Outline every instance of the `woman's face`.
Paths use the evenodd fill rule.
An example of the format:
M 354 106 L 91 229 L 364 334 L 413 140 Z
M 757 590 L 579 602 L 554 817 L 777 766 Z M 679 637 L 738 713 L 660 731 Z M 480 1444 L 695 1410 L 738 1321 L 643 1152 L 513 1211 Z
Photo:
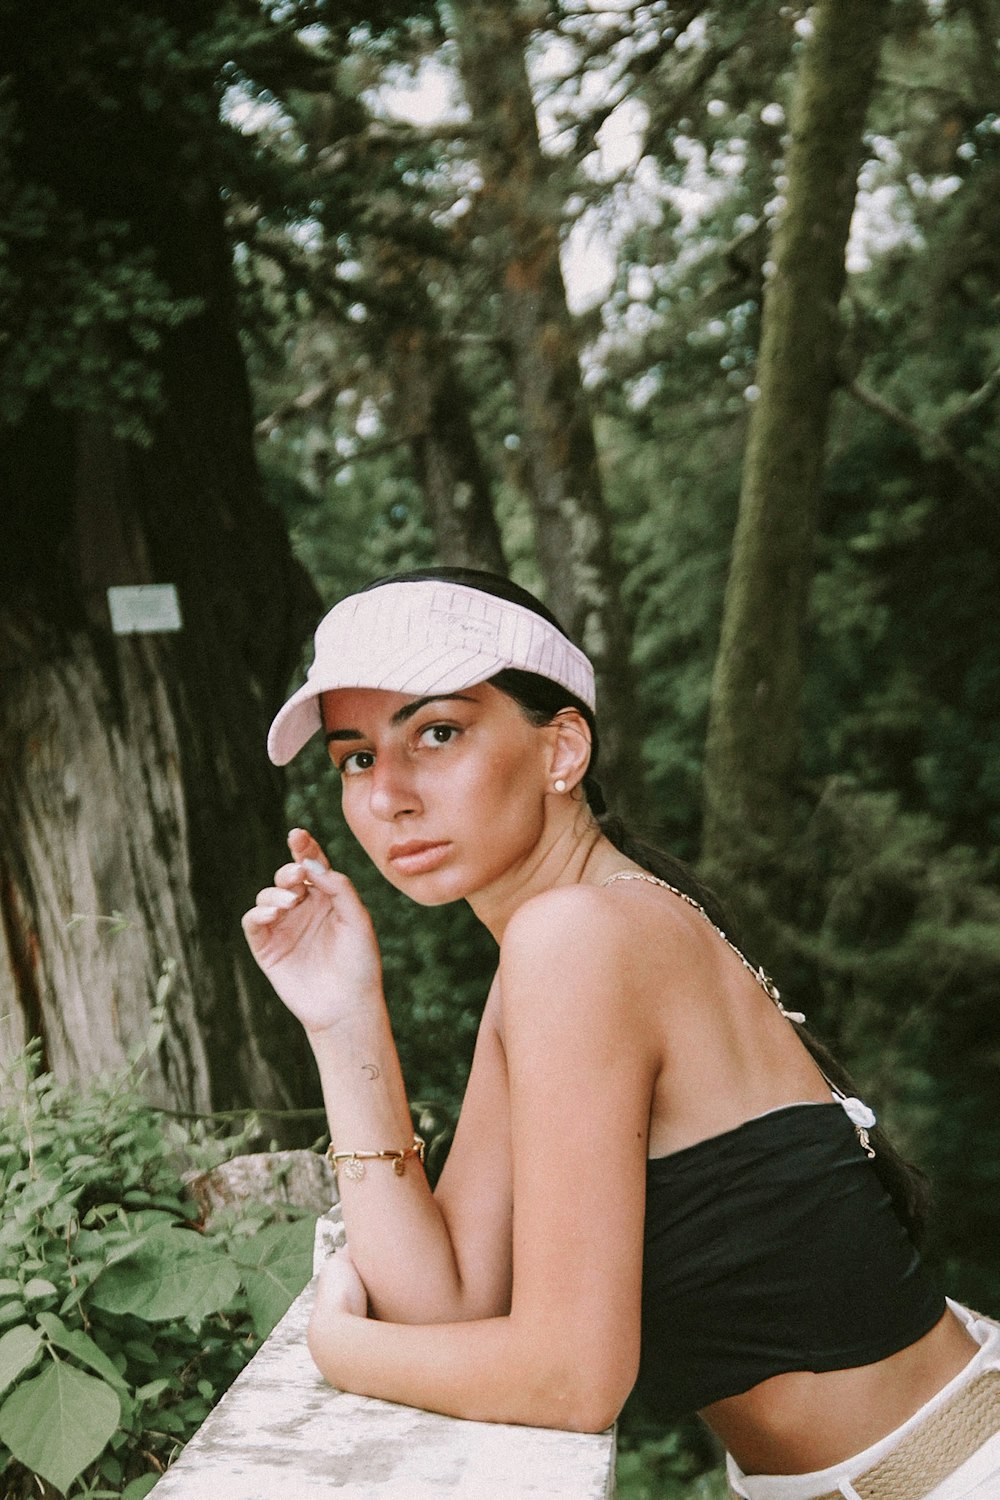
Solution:
M 375 689 L 340 689 L 323 694 L 321 706 L 330 756 L 342 779 L 342 804 L 348 827 L 389 882 L 423 905 L 437 905 L 479 892 L 529 858 L 540 842 L 545 820 L 545 793 L 551 789 L 552 730 L 531 725 L 512 699 L 486 683 L 439 697 L 418 697 Z

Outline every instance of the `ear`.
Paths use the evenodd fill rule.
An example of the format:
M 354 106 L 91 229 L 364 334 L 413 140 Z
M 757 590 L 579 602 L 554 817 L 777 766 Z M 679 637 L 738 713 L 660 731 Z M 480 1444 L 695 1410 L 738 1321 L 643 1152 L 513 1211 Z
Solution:
M 558 779 L 565 783 L 565 789 L 560 789 L 562 794 L 572 791 L 583 779 L 590 761 L 592 746 L 591 731 L 585 719 L 576 709 L 567 708 L 560 711 L 547 727 L 551 736 L 549 775 L 553 782 Z

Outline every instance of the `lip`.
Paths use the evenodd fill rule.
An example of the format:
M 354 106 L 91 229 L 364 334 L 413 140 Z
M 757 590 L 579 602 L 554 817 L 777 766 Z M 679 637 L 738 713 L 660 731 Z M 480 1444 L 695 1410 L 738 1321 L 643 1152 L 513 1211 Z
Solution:
M 388 852 L 388 859 L 395 869 L 406 874 L 420 874 L 436 869 L 448 856 L 450 846 L 449 842 L 421 841 L 414 841 L 392 845 Z

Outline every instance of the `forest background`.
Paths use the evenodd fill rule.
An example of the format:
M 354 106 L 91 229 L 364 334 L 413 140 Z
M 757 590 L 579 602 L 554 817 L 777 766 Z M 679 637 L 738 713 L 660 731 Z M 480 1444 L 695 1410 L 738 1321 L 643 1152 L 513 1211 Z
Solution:
M 152 1107 L 197 1115 L 257 1110 L 263 1139 L 313 1140 L 316 1088 L 301 1043 L 241 949 L 237 918 L 278 861 L 287 825 L 306 823 L 359 883 L 380 932 L 394 1023 L 412 1097 L 445 1129 L 459 1098 L 494 953 L 465 910 L 415 911 L 366 871 L 347 841 L 321 747 L 309 747 L 283 779 L 263 761 L 263 736 L 324 605 L 377 574 L 438 560 L 506 571 L 544 596 L 597 662 L 605 729 L 601 754 L 608 800 L 650 838 L 700 867 L 734 913 L 744 942 L 847 1064 L 905 1150 L 932 1174 L 937 1204 L 929 1251 L 956 1297 L 1000 1310 L 1000 1015 L 998 513 L 1000 354 L 1000 10 L 994 0 L 821 0 L 816 4 L 569 0 L 288 3 L 62 4 L 55 16 L 6 0 L 0 6 L 0 472 L 6 506 L 0 605 L 0 1063 L 33 1044 L 42 1069 L 81 1085 L 145 1049 L 143 1089 Z M 108 587 L 174 582 L 184 626 L 174 634 L 113 635 Z

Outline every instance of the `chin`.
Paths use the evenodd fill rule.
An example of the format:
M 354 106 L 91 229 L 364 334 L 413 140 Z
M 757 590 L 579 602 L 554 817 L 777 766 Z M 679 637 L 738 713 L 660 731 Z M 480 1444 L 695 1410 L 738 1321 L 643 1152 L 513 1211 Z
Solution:
M 432 893 L 422 894 L 409 890 L 402 892 L 417 904 L 428 908 L 432 908 L 452 904 L 465 899 L 464 894 L 436 894 Z
M 381 872 L 388 883 L 416 904 L 426 907 L 436 907 L 454 903 L 464 899 L 471 893 L 465 883 L 456 881 L 454 875 L 435 878 L 437 872 L 421 876 L 402 876 L 384 868 Z

